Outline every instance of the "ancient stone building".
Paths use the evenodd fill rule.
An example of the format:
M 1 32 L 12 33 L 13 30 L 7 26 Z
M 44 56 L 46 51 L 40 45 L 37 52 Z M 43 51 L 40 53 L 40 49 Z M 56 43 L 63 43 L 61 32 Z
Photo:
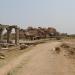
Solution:
M 14 40 L 15 38 L 15 43 L 17 44 L 19 40 L 19 39 L 26 40 L 34 40 L 39 39 L 48 38 L 52 36 L 58 36 L 59 34 L 59 33 L 56 29 L 51 27 L 45 28 L 39 27 L 37 28 L 29 27 L 26 29 L 21 29 L 16 26 L 0 25 L 0 39 L 2 39 L 2 32 L 4 29 L 5 27 L 7 29 L 7 33 L 4 35 L 8 38 L 7 39 L 8 44 L 11 39 L 11 35 L 13 38 Z M 15 31 L 15 34 L 11 34 L 11 31 L 14 27 Z
M 8 25 L 4 25 L 0 24 L 0 41 L 4 40 L 3 39 L 3 38 L 2 34 L 5 28 L 7 31 L 7 43 L 10 43 L 11 39 L 11 32 L 14 27 L 15 31 L 15 44 L 18 45 L 19 43 L 19 28 L 15 25 L 10 26 Z

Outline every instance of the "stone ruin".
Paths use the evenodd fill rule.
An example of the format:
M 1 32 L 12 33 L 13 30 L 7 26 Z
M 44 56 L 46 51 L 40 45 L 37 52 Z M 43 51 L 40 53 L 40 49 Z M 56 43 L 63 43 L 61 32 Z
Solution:
M 19 27 L 15 25 L 10 26 L 8 25 L 4 25 L 0 24 L 0 59 L 5 59 L 5 57 L 4 53 L 8 50 L 9 50 L 9 48 L 11 45 L 11 43 L 13 47 L 14 46 L 16 45 L 16 48 L 19 44 Z M 11 34 L 13 27 L 15 30 L 15 43 L 14 45 L 11 41 Z M 4 35 L 3 37 L 3 32 L 6 28 L 7 34 L 7 38 L 5 43 L 5 40 L 3 39 Z
M 4 41 L 3 36 L 5 38 L 6 36 L 6 43 L 9 45 L 12 43 L 11 38 L 12 40 L 11 36 L 12 38 L 12 32 L 11 34 L 13 27 L 15 30 L 15 34 L 13 34 L 14 35 L 13 39 L 15 39 L 15 44 L 13 45 L 20 46 L 20 39 L 22 44 L 23 44 L 24 40 L 28 41 L 35 40 L 43 39 L 51 37 L 49 38 L 54 37 L 55 37 L 59 35 L 59 31 L 58 33 L 56 29 L 51 27 L 45 28 L 38 27 L 38 28 L 29 27 L 26 29 L 21 29 L 16 25 L 10 25 L 12 26 L 8 25 L 4 25 L 0 24 L 0 45 L 1 47 L 1 43 L 6 44 L 2 41 Z M 4 30 L 6 29 L 6 31 L 7 31 L 5 35 L 2 35 Z M 23 43 L 22 41 L 23 39 Z M 26 44 L 25 42 L 24 44 Z M 29 43 L 28 42 L 28 44 L 29 44 Z M 22 45 L 22 47 L 23 47 L 23 46 Z
M 9 44 L 11 40 L 10 35 L 11 37 L 11 32 L 14 27 L 15 31 L 15 44 L 18 45 L 19 43 L 19 27 L 15 25 L 10 26 L 8 25 L 4 25 L 0 24 L 0 42 L 3 41 L 3 36 L 2 35 L 5 28 L 7 31 L 7 43 Z

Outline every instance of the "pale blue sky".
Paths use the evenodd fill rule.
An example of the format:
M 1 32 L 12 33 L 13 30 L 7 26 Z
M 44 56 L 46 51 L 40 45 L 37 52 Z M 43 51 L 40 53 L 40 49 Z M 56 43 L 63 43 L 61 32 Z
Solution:
M 21 27 L 23 28 L 29 26 L 37 27 L 38 26 L 46 27 L 48 26 L 57 28 L 58 31 L 63 32 L 71 33 L 75 33 L 75 0 L 0 0 L 0 23 L 3 24 L 16 24 Z

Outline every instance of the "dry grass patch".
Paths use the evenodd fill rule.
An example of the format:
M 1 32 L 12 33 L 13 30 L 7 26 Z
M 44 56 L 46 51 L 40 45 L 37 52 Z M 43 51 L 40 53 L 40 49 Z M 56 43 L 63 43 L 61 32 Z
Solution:
M 60 46 L 63 51 L 64 56 L 66 56 L 70 58 L 74 58 L 75 60 L 75 46 L 74 48 L 75 44 L 69 43 L 62 43 L 62 45 Z
M 60 47 L 65 48 L 70 48 L 69 44 L 65 43 L 62 43 Z

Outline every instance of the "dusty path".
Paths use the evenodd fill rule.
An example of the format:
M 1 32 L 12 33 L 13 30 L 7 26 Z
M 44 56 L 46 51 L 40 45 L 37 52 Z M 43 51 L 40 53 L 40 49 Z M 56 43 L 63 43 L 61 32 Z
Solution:
M 34 57 L 32 56 L 37 56 L 35 55 L 39 53 L 43 50 L 40 51 L 40 49 L 42 49 L 43 47 L 44 45 L 45 47 L 45 44 L 40 44 L 41 45 L 39 45 L 35 47 L 31 50 L 28 52 L 24 53 L 18 57 L 16 58 L 15 56 L 15 59 L 11 61 L 6 65 L 1 68 L 0 69 L 0 75 L 6 75 L 16 67 L 24 60 L 25 61 L 30 60 L 28 59 L 32 57 L 30 56 Z M 49 43 L 45 43 L 47 44 L 51 44 Z M 42 47 L 42 48 L 39 48 L 41 47 Z M 54 44 L 54 43 L 53 42 L 53 44 Z M 56 45 L 56 44 L 55 43 L 55 45 Z
M 12 71 L 14 71 L 10 73 L 13 73 L 8 75 L 75 75 L 75 66 L 73 65 L 72 64 L 72 63 L 61 54 L 57 55 L 58 54 L 53 54 L 52 52 L 52 48 L 62 43 L 58 42 L 50 42 L 48 43 L 40 44 L 36 46 L 31 50 L 30 51 L 23 54 L 17 58 L 16 58 L 10 62 L 8 63 L 10 64 L 8 64 L 2 68 L 0 70 L 0 75 L 7 75 L 8 72 Z
M 68 59 L 64 56 L 63 55 L 62 51 L 60 54 L 53 54 L 52 49 L 54 47 L 60 44 L 59 42 L 53 42 L 51 43 L 47 43 L 39 45 L 36 46 L 27 57 L 27 60 L 25 59 L 20 66 L 15 69 L 12 74 L 13 75 L 75 75 L 75 64 L 73 64 L 74 61 Z

